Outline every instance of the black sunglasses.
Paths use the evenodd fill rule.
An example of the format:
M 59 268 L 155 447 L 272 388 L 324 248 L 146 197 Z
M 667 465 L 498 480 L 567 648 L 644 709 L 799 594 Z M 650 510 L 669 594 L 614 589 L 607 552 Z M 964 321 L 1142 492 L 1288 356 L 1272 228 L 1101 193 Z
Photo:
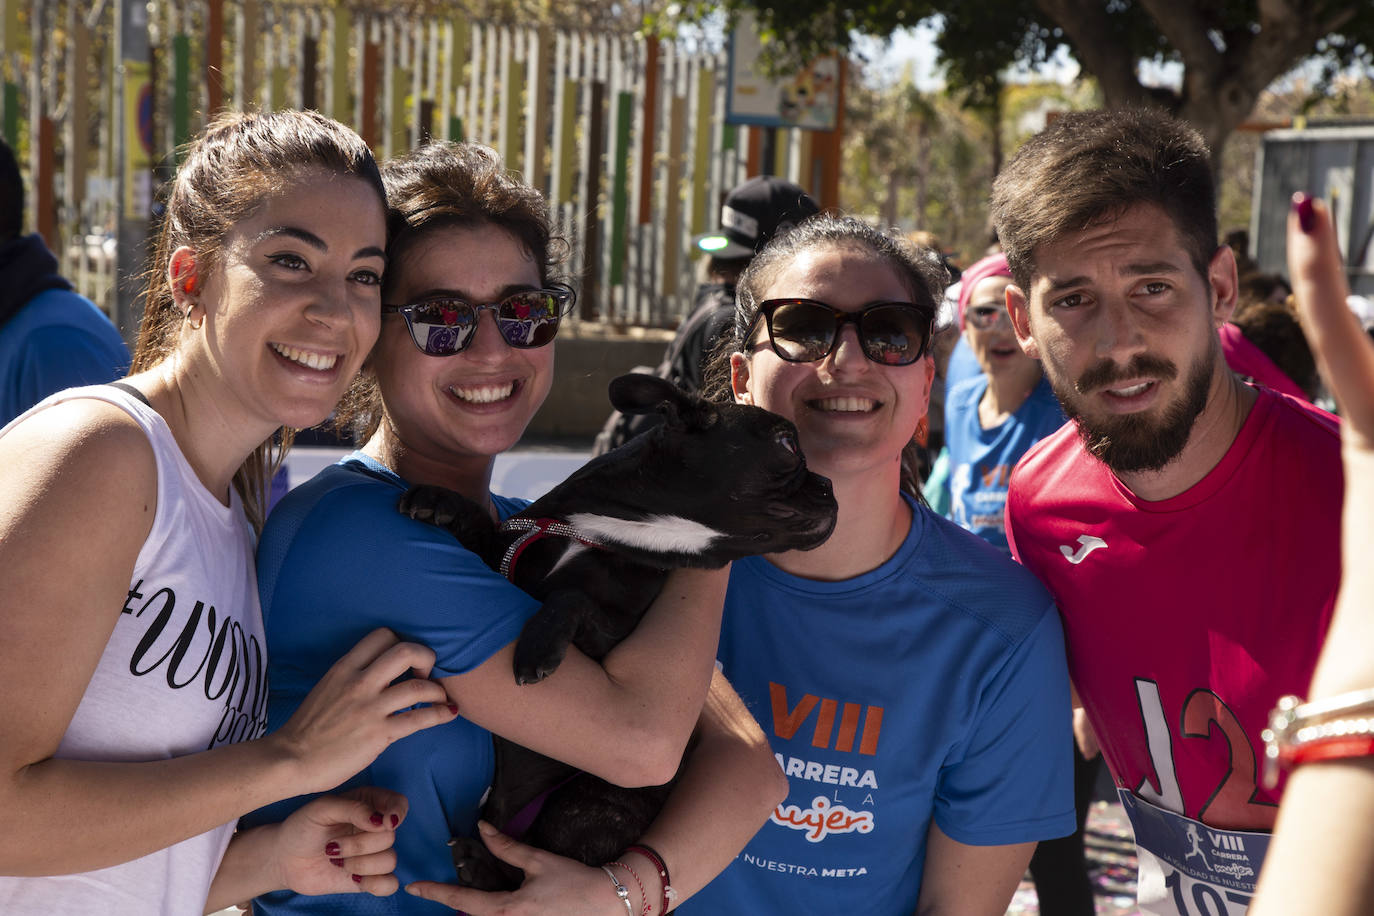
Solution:
M 846 323 L 854 323 L 866 358 L 883 365 L 902 366 L 916 362 L 926 353 L 932 332 L 935 311 L 933 307 L 906 302 L 877 302 L 853 312 L 841 311 L 823 302 L 802 298 L 769 299 L 761 303 L 744 336 L 746 341 L 752 336 L 761 316 L 766 324 L 771 348 L 782 359 L 792 362 L 809 362 L 823 359 L 834 351 L 842 328 Z M 748 341 L 745 350 L 750 353 L 759 345 Z
M 456 354 L 467 348 L 473 339 L 481 311 L 492 310 L 502 337 L 511 347 L 525 349 L 545 346 L 554 339 L 562 317 L 567 314 L 575 300 L 575 294 L 570 287 L 558 286 L 553 288 L 527 290 L 515 293 L 495 303 L 473 304 L 454 297 L 438 297 L 404 305 L 382 305 L 383 314 L 399 313 L 405 320 L 414 344 L 427 355 L 443 357 Z

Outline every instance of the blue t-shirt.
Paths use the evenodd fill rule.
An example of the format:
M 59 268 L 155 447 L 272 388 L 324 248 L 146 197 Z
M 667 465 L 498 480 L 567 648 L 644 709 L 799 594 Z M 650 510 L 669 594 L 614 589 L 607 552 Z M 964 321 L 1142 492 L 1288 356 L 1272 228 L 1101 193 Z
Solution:
M 69 290 L 51 289 L 36 295 L 0 328 L 0 427 L 50 394 L 68 388 L 108 382 L 125 376 L 130 366 L 130 352 L 118 331 L 108 318 L 88 299 Z
M 983 370 L 965 336 L 961 333 L 951 354 L 945 370 L 945 395 L 947 400 L 950 393 L 956 386 L 969 379 L 983 374 Z
M 1065 417 L 1046 377 L 1042 374 L 1040 381 L 1013 415 L 994 428 L 982 429 L 978 415 L 978 405 L 988 386 L 987 375 L 981 375 L 965 380 L 948 393 L 945 407 L 946 447 L 949 453 L 948 488 L 950 492 L 949 518 L 1005 551 L 1009 551 L 1004 525 L 1004 513 L 1011 470 L 1030 447 L 1063 426 Z
M 258 548 L 258 574 L 269 659 L 268 731 L 281 727 L 329 667 L 370 631 L 385 625 L 403 639 L 427 645 L 436 652 L 435 677 L 469 672 L 515 638 L 539 604 L 494 572 L 444 530 L 400 515 L 395 506 L 407 482 L 357 451 L 289 493 L 269 517 Z M 341 788 L 372 784 L 399 792 L 409 798 L 409 813 L 396 834 L 397 875 L 402 887 L 414 880 L 457 881 L 447 842 L 455 834 L 473 835 L 480 801 L 494 773 L 491 734 L 459 716 L 455 721 L 419 732 L 396 742 Z M 254 913 L 451 914 L 451 910 L 400 891 L 383 899 L 364 894 L 308 897 L 280 891 L 254 900 Z M 308 799 L 301 797 L 263 808 L 243 819 L 246 826 L 278 821 Z M 526 501 L 493 497 L 503 519 L 525 507 Z
M 678 910 L 685 915 L 774 913 L 909 916 L 917 906 L 931 818 L 947 836 L 969 845 L 1015 844 L 1066 835 L 1074 831 L 1069 689 L 1059 617 L 1049 595 L 1029 573 L 989 545 L 913 503 L 913 525 L 896 555 L 869 573 L 839 583 L 798 578 L 757 557 L 734 562 L 727 594 L 719 655 L 725 673 L 762 726 L 791 785 L 788 797 L 725 872 Z

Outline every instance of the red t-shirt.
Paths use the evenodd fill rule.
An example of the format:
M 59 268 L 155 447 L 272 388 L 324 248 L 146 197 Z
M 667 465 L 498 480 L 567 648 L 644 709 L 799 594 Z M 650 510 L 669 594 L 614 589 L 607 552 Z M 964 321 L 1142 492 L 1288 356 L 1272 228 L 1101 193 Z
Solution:
M 1219 464 L 1195 486 L 1174 498 L 1150 503 L 1135 496 L 1098 460 L 1086 453 L 1072 423 L 1036 445 L 1013 472 L 1005 522 L 1013 555 L 1035 573 L 1054 595 L 1063 616 L 1070 673 L 1117 783 L 1159 806 L 1220 828 L 1270 830 L 1279 793 L 1258 786 L 1267 714 L 1282 694 L 1305 695 L 1331 615 L 1340 577 L 1339 523 L 1343 485 L 1338 420 L 1315 407 L 1263 389 L 1234 442 Z

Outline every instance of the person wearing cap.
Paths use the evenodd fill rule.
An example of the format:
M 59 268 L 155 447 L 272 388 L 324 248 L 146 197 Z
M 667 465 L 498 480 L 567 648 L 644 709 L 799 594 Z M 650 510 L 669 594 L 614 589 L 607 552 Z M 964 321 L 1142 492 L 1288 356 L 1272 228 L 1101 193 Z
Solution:
M 679 327 L 655 373 L 689 392 L 699 392 L 703 386 L 703 367 L 716 343 L 732 319 L 735 305 L 735 281 L 757 253 L 773 238 L 784 233 L 821 208 L 801 186 L 773 176 L 754 176 L 730 191 L 722 207 L 719 230 L 696 238 L 697 249 L 708 256 L 706 268 L 707 280 L 696 289 L 692 311 Z M 657 414 L 629 416 L 613 411 L 595 440 L 594 454 L 602 454 L 662 421 Z

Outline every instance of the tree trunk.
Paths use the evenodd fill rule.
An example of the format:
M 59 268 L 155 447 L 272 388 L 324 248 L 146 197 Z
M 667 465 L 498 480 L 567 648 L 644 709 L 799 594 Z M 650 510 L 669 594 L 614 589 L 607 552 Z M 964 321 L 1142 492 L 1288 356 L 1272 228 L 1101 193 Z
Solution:
M 989 112 L 989 124 L 991 132 L 991 173 L 994 178 L 999 174 L 1004 158 L 1004 150 L 1001 131 L 1003 108 L 1003 98 L 1002 87 L 999 82 L 998 90 L 992 101 L 991 108 Z
M 882 210 L 883 225 L 890 227 L 898 225 L 898 197 L 901 184 L 898 171 L 895 167 L 890 166 L 886 178 L 886 190 Z
M 1102 0 L 1035 0 L 1036 6 L 1063 29 L 1082 68 L 1097 78 L 1107 106 L 1159 105 L 1193 125 L 1208 143 L 1214 172 L 1218 171 L 1228 135 L 1248 117 L 1264 88 L 1316 49 L 1317 40 L 1343 27 L 1356 13 L 1355 3 L 1319 19 L 1304 3 L 1262 0 L 1257 4 L 1258 30 L 1242 29 L 1223 35 L 1210 28 L 1201 7 L 1193 0 L 1138 0 L 1185 65 L 1183 84 L 1178 93 L 1141 86 L 1133 57 L 1113 36 Z
M 923 116 L 918 119 L 917 140 L 917 154 L 914 166 L 915 201 L 914 205 L 915 215 L 915 228 L 919 230 L 924 229 L 929 195 L 930 153 L 929 120 Z

